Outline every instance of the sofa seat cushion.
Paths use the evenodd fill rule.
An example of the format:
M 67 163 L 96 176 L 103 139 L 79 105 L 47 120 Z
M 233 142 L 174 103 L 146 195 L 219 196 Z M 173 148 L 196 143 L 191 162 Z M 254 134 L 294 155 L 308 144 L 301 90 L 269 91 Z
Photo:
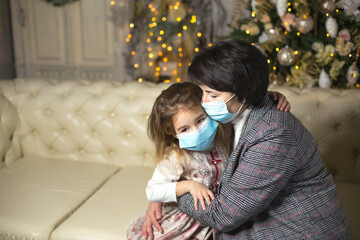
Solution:
M 153 168 L 145 167 L 124 167 L 115 175 L 97 192 L 72 215 L 53 232 L 50 239 L 63 240 L 121 240 L 126 239 L 126 231 L 131 220 L 139 214 L 147 209 L 148 203 L 145 193 L 145 189 L 147 182 L 151 177 L 153 172 Z
M 23 158 L 5 167 L 0 169 L 0 239 L 49 239 L 51 232 L 87 199 L 103 185 L 105 181 L 113 175 L 118 170 L 118 166 L 93 163 L 37 158 Z
M 358 184 L 344 183 L 336 183 L 337 188 L 339 197 L 345 212 L 350 223 L 350 225 L 353 235 L 353 239 L 360 239 L 360 227 L 359 229 L 360 223 L 360 185 Z

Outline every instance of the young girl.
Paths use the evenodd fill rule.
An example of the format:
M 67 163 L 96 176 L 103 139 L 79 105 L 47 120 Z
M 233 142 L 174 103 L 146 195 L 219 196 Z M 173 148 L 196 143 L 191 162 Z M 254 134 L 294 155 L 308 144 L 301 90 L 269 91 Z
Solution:
M 208 117 L 201 106 L 202 90 L 195 84 L 187 82 L 172 85 L 159 95 L 154 104 L 148 123 L 148 135 L 155 144 L 155 158 L 157 165 L 152 178 L 148 183 L 146 190 L 147 198 L 152 202 L 164 202 L 160 223 L 164 231 L 163 235 L 154 229 L 154 239 L 208 239 L 212 237 L 216 240 L 220 234 L 183 213 L 179 209 L 177 205 L 177 197 L 189 192 L 194 198 L 195 203 L 199 202 L 205 209 L 205 201 L 210 205 L 217 191 L 220 178 L 230 151 L 230 137 L 224 127 Z M 145 219 L 145 212 L 133 220 L 128 231 L 128 239 L 140 239 L 142 227 Z
M 177 198 L 187 193 L 192 194 L 195 204 L 195 208 L 198 209 L 197 203 L 200 202 L 202 209 L 206 208 L 205 201 L 209 206 L 217 192 L 220 179 L 230 151 L 230 129 L 225 129 L 225 125 L 221 125 L 207 116 L 201 104 L 202 92 L 201 88 L 192 82 L 175 83 L 160 94 L 155 101 L 148 122 L 148 135 L 155 144 L 155 160 L 157 164 L 152 178 L 148 183 L 146 190 L 147 198 L 152 202 L 164 202 L 162 209 L 162 217 L 159 221 L 164 233 L 162 234 L 154 228 L 153 233 L 155 239 L 175 239 L 221 239 L 221 234 L 197 221 L 180 211 L 177 205 Z M 143 213 L 132 221 L 128 230 L 127 236 L 129 240 L 141 239 L 143 225 L 146 213 Z M 273 91 L 270 95 L 274 101 L 279 99 L 279 109 L 287 111 L 290 107 L 284 96 Z

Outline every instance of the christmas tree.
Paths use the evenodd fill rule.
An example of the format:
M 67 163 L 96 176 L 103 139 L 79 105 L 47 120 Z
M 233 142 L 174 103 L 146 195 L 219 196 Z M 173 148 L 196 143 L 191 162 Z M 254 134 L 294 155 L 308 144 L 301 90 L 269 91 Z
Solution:
M 202 48 L 212 45 L 204 35 L 206 28 L 207 16 L 209 0 L 135 0 L 130 2 L 132 15 L 132 19 L 130 25 L 130 32 L 126 40 L 128 46 L 128 50 L 125 55 L 128 73 L 140 82 L 144 81 L 163 82 L 181 82 L 186 76 L 187 68 L 194 54 Z
M 270 71 L 270 83 L 285 84 L 298 87 L 311 87 L 318 86 L 324 88 L 359 88 L 360 48 L 360 0 L 354 0 L 288 0 L 233 0 L 234 10 L 233 19 L 230 24 L 231 34 L 221 39 L 230 38 L 244 40 L 257 46 L 267 55 Z

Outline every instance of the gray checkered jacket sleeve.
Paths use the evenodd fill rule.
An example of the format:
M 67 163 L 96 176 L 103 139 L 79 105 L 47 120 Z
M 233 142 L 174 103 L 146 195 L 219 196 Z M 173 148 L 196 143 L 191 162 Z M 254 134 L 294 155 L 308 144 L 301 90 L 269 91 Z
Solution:
M 215 200 L 204 210 L 195 211 L 193 197 L 189 194 L 182 196 L 179 201 L 180 210 L 184 212 L 203 223 L 224 233 L 222 237 L 233 239 L 351 239 L 351 233 L 348 221 L 337 197 L 337 192 L 331 175 L 327 172 L 314 140 L 310 134 L 300 122 L 290 113 L 278 111 L 267 96 L 260 107 L 253 109 L 245 126 L 244 131 L 236 147 L 229 158 L 221 180 L 220 188 Z

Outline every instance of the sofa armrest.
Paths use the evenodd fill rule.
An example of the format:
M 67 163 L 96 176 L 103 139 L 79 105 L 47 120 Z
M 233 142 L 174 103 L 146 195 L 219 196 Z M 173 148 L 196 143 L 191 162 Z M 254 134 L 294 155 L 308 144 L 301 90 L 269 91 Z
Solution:
M 0 168 L 20 158 L 21 156 L 21 151 L 20 142 L 17 134 L 19 127 L 19 119 L 18 114 L 14 106 L 0 93 Z

